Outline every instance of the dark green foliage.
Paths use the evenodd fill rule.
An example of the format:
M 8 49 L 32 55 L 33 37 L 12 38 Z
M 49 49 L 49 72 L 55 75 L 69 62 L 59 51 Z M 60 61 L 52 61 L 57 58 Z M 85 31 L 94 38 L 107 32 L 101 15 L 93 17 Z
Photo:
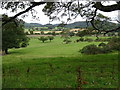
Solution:
M 103 43 L 101 43 L 97 46 L 101 49 L 101 53 L 108 53 L 112 51 L 110 47 L 109 49 L 109 46 L 105 43 L 101 42 Z
M 28 47 L 26 46 L 30 44 L 28 43 L 30 39 L 31 38 L 25 38 L 22 40 L 21 47 Z
M 92 44 L 88 45 L 84 47 L 80 50 L 81 53 L 88 54 L 100 54 L 107 53 L 111 52 L 111 49 L 107 46 L 99 47 L 95 46 L 97 45 Z
M 29 39 L 28 38 L 24 32 L 24 28 L 22 22 L 17 19 L 14 20 L 8 23 L 2 27 L 2 52 L 3 50 L 6 55 L 8 53 L 8 49 L 13 48 L 15 48 L 26 47 L 28 44 Z M 4 20 L 4 21 L 9 19 L 10 18 L 6 15 L 2 15 Z
M 107 53 L 108 53 L 112 52 L 111 48 L 110 48 L 106 45 L 107 46 L 102 46 L 101 48 L 99 47 L 97 48 L 100 48 L 100 51 L 99 53 L 104 53 L 102 54 Z
M 48 36 L 48 38 L 50 41 L 51 43 L 51 39 L 52 40 L 55 38 L 52 36 Z
M 43 42 L 43 43 L 48 40 L 48 38 L 44 36 L 41 36 L 41 37 L 37 39 Z
M 88 45 L 84 47 L 80 50 L 81 53 L 88 54 L 98 54 L 100 50 L 96 45 L 92 44 L 90 45 Z
M 113 50 L 117 50 L 120 51 L 120 38 L 114 37 L 112 38 L 111 38 L 107 45 L 109 45 L 107 46 Z

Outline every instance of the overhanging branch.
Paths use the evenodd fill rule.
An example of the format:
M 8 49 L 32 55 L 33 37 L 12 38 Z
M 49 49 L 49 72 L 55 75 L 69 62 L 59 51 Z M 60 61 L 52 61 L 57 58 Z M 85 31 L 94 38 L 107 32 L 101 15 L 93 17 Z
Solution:
M 115 4 L 106 6 L 102 5 L 101 2 L 97 2 L 92 6 L 102 11 L 107 12 L 115 11 L 116 10 L 120 10 L 120 3 Z
M 25 10 L 20 12 L 14 16 L 12 17 L 8 20 L 2 23 L 2 27 L 3 26 L 14 19 L 23 14 L 27 12 L 36 6 L 37 6 L 47 3 L 45 2 L 35 2 L 31 4 L 33 5 L 29 7 Z

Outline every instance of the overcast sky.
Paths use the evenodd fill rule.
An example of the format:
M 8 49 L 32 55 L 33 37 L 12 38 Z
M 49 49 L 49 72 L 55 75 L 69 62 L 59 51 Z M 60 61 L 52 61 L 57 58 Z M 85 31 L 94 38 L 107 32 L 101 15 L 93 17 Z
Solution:
M 30 23 L 34 23 L 47 24 L 49 23 L 49 19 L 48 16 L 44 15 L 44 12 L 43 14 L 42 10 L 44 6 L 45 5 L 41 5 L 34 8 L 38 13 L 37 14 L 37 16 L 41 17 L 40 18 L 40 22 L 39 20 L 32 19 L 32 16 L 30 15 L 22 20 L 26 21 L 24 22 Z M 99 11 L 101 13 L 106 16 L 110 17 L 114 20 L 118 18 L 118 11 L 107 12 L 103 12 Z M 4 10 L 0 9 L 0 14 L 6 13 L 10 15 L 8 16 L 12 16 L 16 14 L 14 13 L 12 13 L 6 10 Z M 70 22 L 68 23 L 72 23 L 78 21 L 85 21 L 85 19 L 84 19 L 79 16 L 80 17 L 78 17 Z M 109 2 L 104 3 L 104 5 L 108 5 L 116 3 L 114 2 L 116 1 L 111 1 L 108 3 Z M 55 21 L 51 22 L 51 24 L 57 24 L 62 22 L 59 21 Z M 21 16 L 18 17 L 21 18 Z M 18 11 L 19 13 L 19 10 Z

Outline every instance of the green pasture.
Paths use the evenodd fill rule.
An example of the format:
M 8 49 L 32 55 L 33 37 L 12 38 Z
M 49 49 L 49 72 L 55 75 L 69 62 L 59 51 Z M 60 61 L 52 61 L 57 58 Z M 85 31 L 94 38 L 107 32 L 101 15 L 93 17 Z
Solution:
M 75 40 L 79 38 L 80 37 L 71 37 L 72 42 L 69 44 L 64 44 L 63 42 L 63 38 L 56 36 L 54 40 L 50 42 L 51 41 L 45 41 L 47 42 L 43 43 L 37 39 L 37 37 L 31 39 L 28 47 L 24 48 L 16 49 L 11 49 L 9 50 L 9 54 L 2 57 L 3 71 L 3 76 L 2 80 L 3 84 L 3 88 L 77 88 L 79 85 L 78 79 L 79 77 L 78 67 L 80 67 L 81 77 L 82 81 L 81 86 L 84 88 L 117 88 L 118 86 L 118 53 L 116 52 L 107 54 L 91 55 L 84 55 L 79 52 L 80 49 L 85 46 L 91 44 L 95 44 L 97 45 L 101 42 L 84 42 L 74 43 Z M 96 38 L 94 37 L 90 37 L 94 39 Z

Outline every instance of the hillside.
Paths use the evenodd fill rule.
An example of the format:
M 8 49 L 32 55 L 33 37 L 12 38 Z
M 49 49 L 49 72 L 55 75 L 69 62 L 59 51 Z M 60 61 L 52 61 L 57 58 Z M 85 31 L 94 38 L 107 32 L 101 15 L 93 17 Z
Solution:
M 26 28 L 33 27 L 48 27 L 53 28 L 59 25 L 60 24 L 48 24 L 44 25 L 37 23 L 26 23 L 24 24 Z M 79 21 L 81 22 L 76 22 L 69 24 L 68 24 L 63 27 L 70 28 L 84 28 L 88 25 L 87 24 L 85 21 Z
M 79 21 L 81 22 L 76 22 L 69 24 L 65 25 L 66 28 L 86 28 L 87 26 L 87 25 L 86 21 Z M 90 23 L 89 25 L 91 25 Z
M 26 23 L 24 24 L 25 28 L 34 27 L 40 27 L 44 25 L 37 23 Z
M 25 24 L 25 28 L 38 27 L 47 27 L 51 29 L 55 27 L 60 26 L 60 24 L 48 24 L 44 25 L 37 23 L 25 23 L 24 26 Z M 76 22 L 68 24 L 62 27 L 69 28 L 86 28 L 87 26 L 87 25 L 86 21 L 78 21 L 80 22 Z M 110 22 L 108 22 L 110 26 L 111 23 L 111 25 L 116 23 Z M 88 25 L 89 26 L 91 26 L 90 22 Z M 117 25 L 118 24 L 116 24 L 116 25 Z

